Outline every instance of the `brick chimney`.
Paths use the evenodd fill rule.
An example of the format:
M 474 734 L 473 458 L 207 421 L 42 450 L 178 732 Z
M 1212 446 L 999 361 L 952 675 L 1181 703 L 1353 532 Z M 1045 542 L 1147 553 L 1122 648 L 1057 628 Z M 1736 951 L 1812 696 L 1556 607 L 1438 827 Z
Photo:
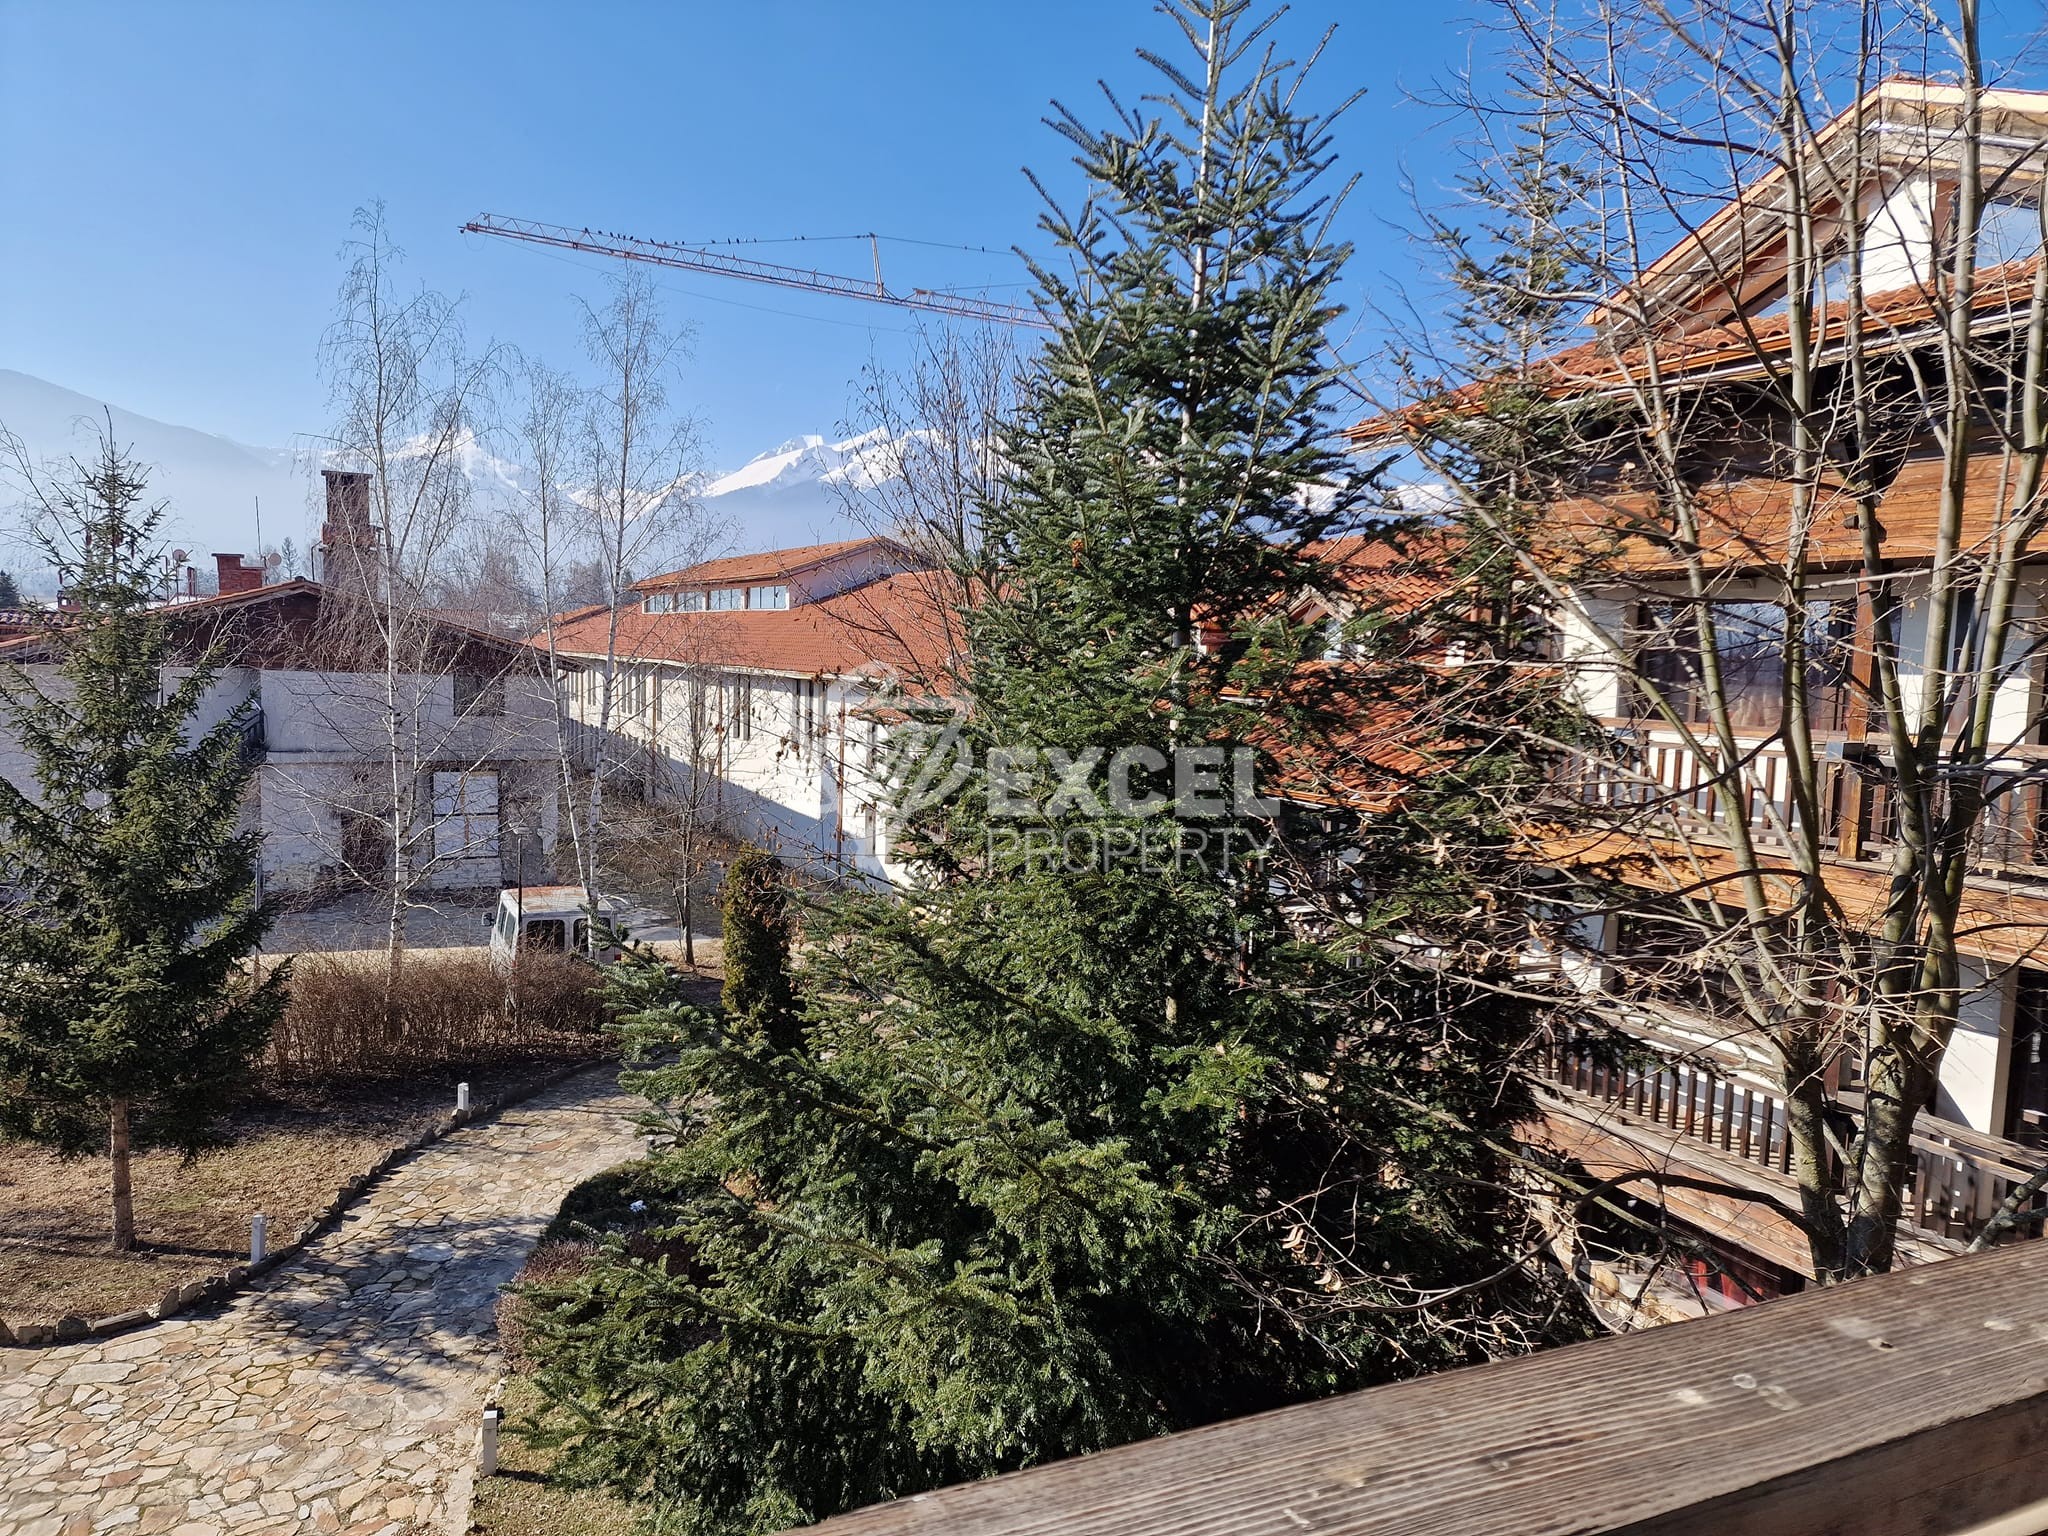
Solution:
M 216 563 L 219 593 L 223 595 L 258 590 L 263 584 L 264 570 L 260 563 L 251 566 L 242 554 L 216 552 L 213 557 Z
M 371 521 L 370 478 L 365 471 L 323 470 L 326 514 L 316 552 L 318 558 L 317 577 L 328 585 L 370 586 L 376 567 L 377 530 Z

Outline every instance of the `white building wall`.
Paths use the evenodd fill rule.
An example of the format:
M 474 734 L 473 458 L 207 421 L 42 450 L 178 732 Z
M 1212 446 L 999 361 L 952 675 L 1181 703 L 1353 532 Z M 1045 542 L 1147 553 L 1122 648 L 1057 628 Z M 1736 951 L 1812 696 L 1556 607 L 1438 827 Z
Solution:
M 1865 293 L 1874 295 L 1923 283 L 1932 271 L 1935 248 L 1937 190 L 1931 176 L 1915 173 L 1887 189 L 1874 188 L 1864 194 L 1859 210 L 1864 222 L 1861 275 Z
M 885 734 L 862 714 L 871 696 L 853 681 L 739 669 L 703 670 L 621 662 L 609 734 L 618 741 L 654 747 L 676 794 L 699 775 L 705 808 L 739 835 L 758 841 L 793 863 L 818 864 L 895 883 L 905 873 L 888 858 L 886 823 L 867 772 Z M 602 693 L 587 684 L 570 690 L 569 711 L 578 720 L 595 726 Z M 744 722 L 738 713 L 736 684 L 744 680 L 752 705 Z
M 2013 981 L 2010 973 L 1993 976 L 1982 963 L 1965 960 L 1961 967 L 1963 986 L 1967 989 L 1959 1008 L 1958 1022 L 1942 1061 L 1933 1113 L 1989 1134 L 2000 1134 L 2004 1107 L 2005 1039 L 2012 1017 Z
M 1628 602 L 1592 594 L 1574 594 L 1574 602 L 1563 605 L 1558 615 L 1559 659 L 1568 667 L 1572 687 L 1585 711 L 1596 718 L 1614 718 L 1625 713 L 1622 700 L 1623 682 L 1607 640 L 1624 641 Z

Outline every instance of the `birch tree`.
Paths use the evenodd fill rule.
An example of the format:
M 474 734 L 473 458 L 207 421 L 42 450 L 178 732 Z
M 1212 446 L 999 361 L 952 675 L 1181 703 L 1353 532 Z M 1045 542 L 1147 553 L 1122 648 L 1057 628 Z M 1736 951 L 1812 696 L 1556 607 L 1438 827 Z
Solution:
M 499 364 L 495 349 L 469 350 L 457 302 L 429 289 L 409 289 L 380 205 L 359 210 L 342 254 L 345 269 L 335 317 L 322 342 L 321 359 L 336 417 L 329 463 L 365 477 L 362 527 L 344 527 L 325 549 L 323 627 L 318 649 L 334 688 L 323 704 L 336 731 L 375 754 L 378 781 L 351 803 L 333 806 L 356 835 L 336 838 L 338 864 L 385 902 L 387 992 L 397 984 L 405 953 L 408 912 L 438 858 L 432 845 L 434 805 L 422 777 L 447 756 L 452 722 L 438 704 L 454 659 L 424 594 L 430 575 L 456 551 L 471 506 L 471 468 Z M 332 795 L 330 786 L 306 781 L 299 791 L 313 799 Z
M 580 846 L 590 869 L 601 860 L 608 740 L 615 718 L 619 668 L 630 660 L 620 646 L 620 615 L 638 598 L 630 591 L 635 578 L 697 562 L 707 555 L 716 537 L 690 490 L 699 452 L 695 420 L 670 405 L 676 370 L 687 354 L 688 333 L 668 320 L 653 282 L 637 271 L 612 282 L 603 308 L 584 307 L 584 335 L 592 381 L 587 390 L 577 454 L 577 496 L 588 554 L 596 562 L 607 611 L 604 653 L 597 680 L 594 759 L 588 774 Z

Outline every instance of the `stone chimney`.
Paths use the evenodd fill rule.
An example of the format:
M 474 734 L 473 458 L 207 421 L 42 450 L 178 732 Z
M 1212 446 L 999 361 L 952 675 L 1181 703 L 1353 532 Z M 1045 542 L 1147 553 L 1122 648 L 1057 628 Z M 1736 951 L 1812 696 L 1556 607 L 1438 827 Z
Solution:
M 264 584 L 264 570 L 260 562 L 252 564 L 241 554 L 216 552 L 213 557 L 216 563 L 218 579 L 218 591 L 222 596 L 256 590 Z

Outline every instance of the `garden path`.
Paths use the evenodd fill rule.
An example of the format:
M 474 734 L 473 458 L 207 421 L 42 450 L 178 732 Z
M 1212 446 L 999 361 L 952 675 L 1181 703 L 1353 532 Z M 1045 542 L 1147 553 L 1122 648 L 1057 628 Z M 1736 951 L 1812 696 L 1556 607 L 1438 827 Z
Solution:
M 579 1074 L 490 1120 L 459 1130 L 393 1168 L 329 1231 L 211 1316 L 175 1317 L 129 1334 L 41 1350 L 0 1349 L 0 1536 L 157 1536 L 306 1532 L 367 1536 L 446 1530 L 466 1510 L 483 1399 L 498 1370 L 494 1315 L 497 1296 L 571 1186 L 643 1149 L 630 1120 L 640 1102 L 618 1092 L 615 1066 Z

